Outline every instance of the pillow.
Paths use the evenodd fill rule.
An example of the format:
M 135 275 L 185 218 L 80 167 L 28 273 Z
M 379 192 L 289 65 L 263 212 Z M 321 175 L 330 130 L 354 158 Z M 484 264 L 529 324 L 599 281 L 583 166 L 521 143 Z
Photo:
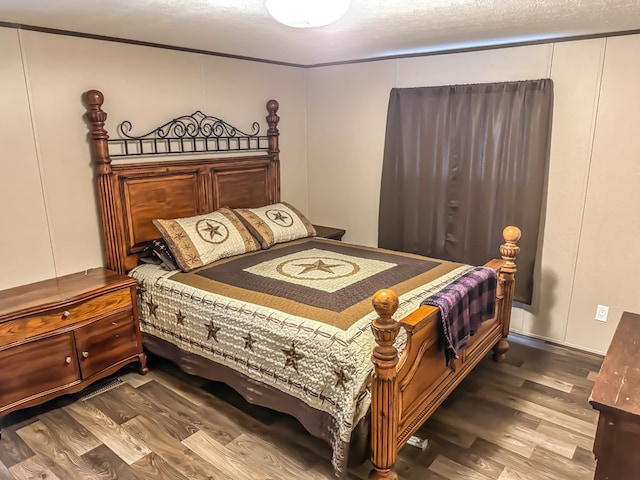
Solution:
M 292 206 L 284 202 L 274 204 L 259 208 L 243 209 L 235 209 L 234 211 L 242 220 L 253 235 L 260 243 L 263 249 L 270 248 L 272 245 L 297 239 L 316 235 L 316 230 L 305 216 Z
M 153 240 L 139 255 L 139 258 L 142 263 L 146 263 L 159 265 L 166 270 L 178 270 L 178 265 L 169 247 L 163 238 Z
M 260 246 L 232 211 L 226 208 L 222 208 L 214 212 L 192 217 L 168 220 L 156 219 L 152 221 L 169 246 L 180 268 L 186 272 L 213 262 L 220 259 L 260 249 Z

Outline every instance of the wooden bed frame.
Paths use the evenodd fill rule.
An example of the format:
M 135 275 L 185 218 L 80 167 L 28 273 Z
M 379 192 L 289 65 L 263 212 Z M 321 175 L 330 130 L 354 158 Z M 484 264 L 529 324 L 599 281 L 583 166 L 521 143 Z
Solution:
M 267 135 L 263 136 L 240 134 L 265 141 L 259 151 L 192 160 L 168 159 L 165 152 L 163 160 L 113 164 L 109 149 L 109 137 L 104 127 L 107 115 L 102 109 L 104 98 L 101 92 L 93 90 L 85 93 L 91 147 L 101 215 L 106 267 L 123 274 L 137 265 L 139 254 L 149 242 L 159 236 L 151 221 L 155 218 L 179 218 L 205 213 L 221 207 L 259 207 L 280 201 L 278 101 L 267 101 Z M 371 323 L 377 344 L 372 355 L 373 364 L 370 444 L 372 464 L 371 479 L 398 479 L 394 466 L 398 451 L 478 362 L 492 349 L 494 361 L 502 362 L 509 347 L 507 340 L 514 288 L 515 263 L 520 235 L 518 227 L 507 227 L 503 234 L 505 242 L 500 248 L 502 260 L 493 260 L 484 265 L 498 271 L 497 309 L 495 318 L 485 322 L 456 361 L 455 371 L 447 367 L 438 333 L 438 308 L 422 306 L 398 322 L 392 318 L 398 307 L 398 296 L 390 290 L 381 290 L 374 295 L 373 304 L 379 318 Z M 228 368 L 190 354 L 186 355 L 174 346 L 152 336 L 145 335 L 145 348 L 174 361 L 186 372 L 229 384 L 251 402 L 285 412 L 298 418 L 311 434 L 327 439 L 326 428 L 328 414 L 312 409 L 302 402 L 273 388 L 258 383 Z M 407 343 L 400 358 L 394 344 L 401 327 L 407 331 Z

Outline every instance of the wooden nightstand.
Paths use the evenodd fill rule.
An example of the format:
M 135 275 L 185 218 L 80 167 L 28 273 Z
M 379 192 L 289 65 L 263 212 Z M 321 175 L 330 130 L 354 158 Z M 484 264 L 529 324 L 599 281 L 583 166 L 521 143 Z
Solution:
M 593 387 L 589 401 L 593 408 L 600 412 L 593 450 L 597 462 L 594 480 L 640 479 L 640 459 L 636 455 L 640 446 L 640 387 L 638 367 L 640 363 L 640 353 L 637 346 L 640 341 L 640 314 L 623 312 Z
M 77 392 L 94 382 L 113 373 L 130 362 L 139 361 L 141 374 L 147 373 L 146 356 L 143 352 L 139 326 L 135 279 L 101 268 L 90 270 L 11 289 L 0 292 L 0 419 L 12 411 L 39 404 L 62 394 Z
M 346 231 L 343 229 L 317 225 L 313 225 L 317 233 L 317 237 L 325 238 L 330 239 L 341 240 Z

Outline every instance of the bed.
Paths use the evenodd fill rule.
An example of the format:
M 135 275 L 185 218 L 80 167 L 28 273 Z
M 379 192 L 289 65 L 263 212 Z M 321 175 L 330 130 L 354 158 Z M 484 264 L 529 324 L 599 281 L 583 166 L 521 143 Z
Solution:
M 110 139 L 105 128 L 104 95 L 95 89 L 84 93 L 101 218 L 106 267 L 138 278 L 144 348 L 175 362 L 186 372 L 229 384 L 250 402 L 291 414 L 312 434 L 331 443 L 335 472 L 344 473 L 350 450 L 370 451 L 373 479 L 397 479 L 394 468 L 397 452 L 476 364 L 492 349 L 495 361 L 505 360 L 520 232 L 516 227 L 504 228 L 505 243 L 500 247 L 501 257 L 483 266 L 495 272 L 495 315 L 484 322 L 448 366 L 440 331 L 442 323 L 438 307 L 423 304 L 425 299 L 469 274 L 474 267 L 311 237 L 299 239 L 218 261 L 188 273 L 164 270 L 156 265 L 139 265 L 141 252 L 160 235 L 152 220 L 183 218 L 218 211 L 223 207 L 238 209 L 262 207 L 280 203 L 278 101 L 267 101 L 267 133 L 261 136 L 256 122 L 248 134 L 218 118 L 198 112 L 174 119 L 146 134 L 133 137 L 131 122 L 120 123 L 118 138 Z M 284 278 L 312 271 L 330 274 L 341 263 L 350 273 L 340 276 L 341 287 L 307 290 Z M 288 296 L 290 290 L 301 290 L 308 300 L 304 306 Z M 261 269 L 277 271 L 280 278 L 270 279 Z M 295 272 L 284 270 L 284 265 L 295 265 Z

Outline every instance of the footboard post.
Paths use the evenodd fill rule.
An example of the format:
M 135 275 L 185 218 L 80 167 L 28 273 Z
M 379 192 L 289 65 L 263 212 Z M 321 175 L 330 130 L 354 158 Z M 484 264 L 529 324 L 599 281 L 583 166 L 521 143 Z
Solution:
M 506 339 L 509 333 L 510 325 L 510 321 L 515 285 L 515 274 L 517 270 L 515 260 L 520 248 L 517 243 L 521 236 L 521 232 L 519 228 L 512 226 L 508 226 L 503 231 L 503 236 L 505 243 L 500 246 L 500 252 L 505 262 L 500 271 L 498 279 L 497 306 L 497 314 L 502 326 L 502 337 L 493 348 L 493 359 L 497 362 L 501 362 L 505 360 L 506 353 L 509 348 L 509 344 Z
M 372 359 L 374 366 L 374 371 L 372 379 L 371 434 L 372 461 L 374 468 L 368 477 L 372 480 L 397 480 L 397 474 L 393 469 L 397 456 L 397 434 L 399 411 L 399 392 L 396 367 L 398 362 L 398 352 L 394 345 L 400 326 L 392 317 L 398 307 L 398 297 L 392 290 L 380 290 L 373 296 L 373 305 L 379 317 L 372 322 L 372 329 L 377 344 L 374 349 Z

